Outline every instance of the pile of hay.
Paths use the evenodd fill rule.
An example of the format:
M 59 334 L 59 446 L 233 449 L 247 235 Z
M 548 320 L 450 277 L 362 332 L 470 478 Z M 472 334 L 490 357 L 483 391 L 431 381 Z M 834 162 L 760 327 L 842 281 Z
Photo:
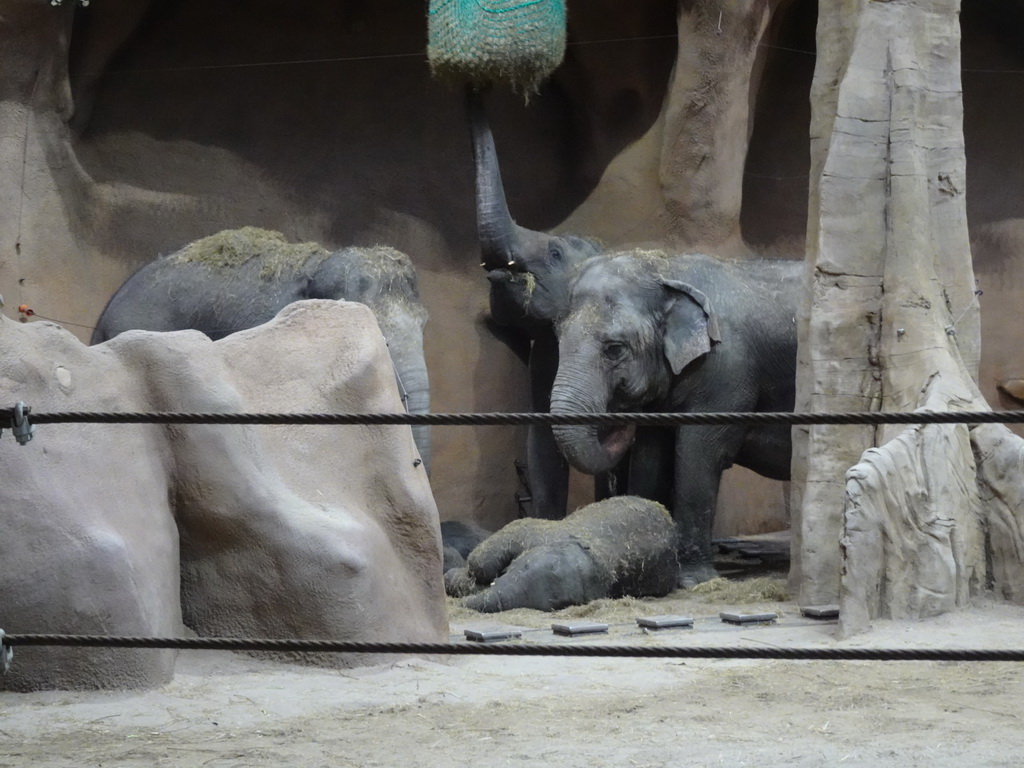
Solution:
M 312 242 L 289 243 L 282 233 L 251 226 L 233 230 L 225 230 L 193 242 L 183 248 L 174 255 L 174 260 L 180 263 L 198 263 L 215 270 L 237 268 L 251 259 L 258 258 L 262 260 L 261 278 L 276 279 L 286 272 L 297 271 L 312 258 L 318 263 L 329 254 L 320 244 Z
M 539 85 L 563 60 L 566 40 L 566 13 L 564 0 L 431 0 L 428 12 L 428 60 L 434 75 L 443 80 L 466 83 L 481 87 L 496 82 L 506 83 L 518 92 L 529 93 L 537 90 Z
M 766 577 L 734 581 L 718 578 L 699 584 L 691 589 L 692 594 L 699 596 L 705 602 L 718 602 L 732 604 L 748 604 L 764 602 L 785 601 L 790 599 L 785 579 Z

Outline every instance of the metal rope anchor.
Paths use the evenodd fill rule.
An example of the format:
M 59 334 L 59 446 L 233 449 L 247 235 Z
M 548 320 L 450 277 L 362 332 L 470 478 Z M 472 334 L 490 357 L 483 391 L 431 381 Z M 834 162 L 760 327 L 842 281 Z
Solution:
M 23 401 L 18 401 L 14 408 L 11 423 L 12 432 L 15 438 L 20 445 L 24 445 L 31 441 L 35 430 L 35 426 L 29 422 L 28 415 L 31 410 Z
M 0 628 L 0 674 L 7 674 L 10 669 L 13 657 L 13 649 L 5 640 L 5 632 Z

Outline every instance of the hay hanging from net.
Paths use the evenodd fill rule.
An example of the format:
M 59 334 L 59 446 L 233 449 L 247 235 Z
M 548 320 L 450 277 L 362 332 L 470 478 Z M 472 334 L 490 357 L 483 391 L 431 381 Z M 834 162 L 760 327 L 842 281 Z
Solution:
M 566 12 L 564 0 L 430 0 L 428 14 L 428 59 L 434 76 L 443 80 L 470 84 L 480 87 L 496 82 L 508 84 L 514 91 L 525 93 L 535 92 L 541 83 L 563 60 L 566 40 Z

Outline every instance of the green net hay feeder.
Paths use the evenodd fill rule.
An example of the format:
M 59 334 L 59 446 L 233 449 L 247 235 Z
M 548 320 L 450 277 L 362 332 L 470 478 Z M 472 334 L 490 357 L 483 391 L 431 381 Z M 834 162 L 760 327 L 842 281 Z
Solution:
M 430 0 L 428 12 L 428 58 L 433 74 L 440 79 L 483 87 L 496 82 L 506 83 L 516 92 L 528 93 L 536 91 L 540 83 L 554 71 L 564 57 L 566 37 L 566 12 L 564 0 Z

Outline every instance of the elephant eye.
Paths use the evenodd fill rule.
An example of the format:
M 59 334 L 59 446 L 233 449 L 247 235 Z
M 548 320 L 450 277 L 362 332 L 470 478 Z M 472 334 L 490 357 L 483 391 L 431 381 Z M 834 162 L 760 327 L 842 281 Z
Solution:
M 562 250 L 560 246 L 556 244 L 552 244 L 549 249 L 549 254 L 550 258 L 554 261 L 558 261 L 562 260 L 563 256 Z
M 620 342 L 609 341 L 604 343 L 603 348 L 603 356 L 610 361 L 616 361 L 622 358 L 626 352 L 626 345 Z

